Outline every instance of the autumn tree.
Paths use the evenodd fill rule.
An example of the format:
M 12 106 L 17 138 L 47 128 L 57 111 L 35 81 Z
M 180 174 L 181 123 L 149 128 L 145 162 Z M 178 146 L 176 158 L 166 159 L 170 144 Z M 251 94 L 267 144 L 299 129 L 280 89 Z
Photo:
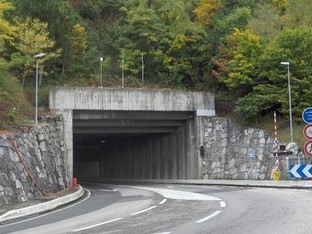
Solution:
M 22 88 L 24 88 L 25 80 L 31 73 L 32 75 L 35 68 L 34 56 L 39 53 L 44 52 L 46 53 L 46 56 L 40 60 L 41 66 L 40 64 L 41 74 L 44 70 L 44 66 L 43 64 L 46 60 L 60 56 L 60 50 L 53 50 L 55 42 L 50 39 L 47 30 L 47 23 L 42 22 L 38 19 L 29 18 L 24 19 L 16 17 L 14 20 L 14 24 L 16 29 L 14 36 L 15 39 L 12 44 L 16 48 L 17 52 L 11 54 L 11 58 L 16 70 L 21 72 Z M 21 70 L 17 69 L 21 66 L 24 68 Z

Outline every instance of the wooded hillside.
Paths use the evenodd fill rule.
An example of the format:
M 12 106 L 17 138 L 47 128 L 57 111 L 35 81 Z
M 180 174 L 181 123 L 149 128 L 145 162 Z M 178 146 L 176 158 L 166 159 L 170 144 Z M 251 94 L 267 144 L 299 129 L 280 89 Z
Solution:
M 33 115 L 35 71 L 36 65 L 34 55 L 44 52 L 46 56 L 39 60 L 40 88 L 40 106 L 46 105 L 48 89 L 51 85 L 72 86 L 101 86 L 100 72 L 102 67 L 103 86 L 120 86 L 122 60 L 126 87 L 146 87 L 209 91 L 215 93 L 218 99 L 235 103 L 235 111 L 247 119 L 276 110 L 287 118 L 289 111 L 287 66 L 280 64 L 286 61 L 290 63 L 290 72 L 292 92 L 293 112 L 295 119 L 299 120 L 304 109 L 312 104 L 311 96 L 312 86 L 312 5 L 310 0 L 143 0 L 0 0 L 0 112 L 3 129 L 7 123 L 19 122 Z M 142 60 L 144 64 L 144 82 L 142 85 Z

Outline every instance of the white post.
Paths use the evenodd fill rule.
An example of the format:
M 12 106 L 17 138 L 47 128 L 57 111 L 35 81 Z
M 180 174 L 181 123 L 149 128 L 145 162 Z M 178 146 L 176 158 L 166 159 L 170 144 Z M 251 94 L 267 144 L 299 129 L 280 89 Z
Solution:
M 122 88 L 124 88 L 124 61 L 123 59 L 121 64 L 122 72 Z
M 102 73 L 103 59 L 103 57 L 101 57 L 100 60 L 100 75 L 101 83 L 101 87 L 103 87 L 103 84 Z
M 35 55 L 36 63 L 36 81 L 35 96 L 36 96 L 35 99 L 35 124 L 37 127 L 38 123 L 38 71 L 39 63 L 38 61 L 39 59 L 44 57 L 45 55 L 44 53 L 40 53 L 40 54 Z
M 288 86 L 289 102 L 289 111 L 290 127 L 290 142 L 293 142 L 293 132 L 292 115 L 292 105 L 291 90 L 290 73 L 290 63 L 288 62 L 281 62 L 282 65 L 286 65 L 287 66 L 288 76 Z
M 143 51 L 142 54 L 142 84 L 144 84 L 144 62 Z

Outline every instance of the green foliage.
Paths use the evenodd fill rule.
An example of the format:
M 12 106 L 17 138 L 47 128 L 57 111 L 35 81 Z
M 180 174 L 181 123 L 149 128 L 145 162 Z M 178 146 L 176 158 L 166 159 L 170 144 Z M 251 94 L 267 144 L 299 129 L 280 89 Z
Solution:
M 142 53 L 144 60 L 144 84 L 154 87 L 171 88 L 175 89 L 212 91 L 236 103 L 236 111 L 245 118 L 254 119 L 257 115 L 268 113 L 273 110 L 277 110 L 283 115 L 288 116 L 288 97 L 287 70 L 285 66 L 280 65 L 280 61 L 290 61 L 294 117 L 299 119 L 302 109 L 312 104 L 310 100 L 311 81 L 311 7 L 310 0 L 128 0 L 67 0 L 0 0 L 0 86 L 3 103 L 7 113 L 17 104 L 15 99 L 8 99 L 8 87 L 12 79 L 21 83 L 25 80 L 25 91 L 21 94 L 13 94 L 23 100 L 28 97 L 29 103 L 33 103 L 33 79 L 35 71 L 34 55 L 43 51 L 48 55 L 39 63 L 40 73 L 43 77 L 39 104 L 46 105 L 48 87 L 52 85 L 75 86 L 100 86 L 100 57 L 105 58 L 102 64 L 104 85 L 120 86 L 121 69 L 120 64 L 124 60 L 125 86 L 141 87 Z M 26 107 L 26 103 L 21 103 L 21 110 Z M 14 122 L 20 117 L 18 111 Z M 21 92 L 16 87 L 15 92 Z
M 289 113 L 288 83 L 287 68 L 279 63 L 283 61 L 290 61 L 290 74 L 292 93 L 293 114 L 297 120 L 300 120 L 302 111 L 307 107 L 312 105 L 310 95 L 312 88 L 312 77 L 308 64 L 311 64 L 312 60 L 312 29 L 296 29 L 294 30 L 284 30 L 265 50 L 261 58 L 259 66 L 261 70 L 258 77 L 260 82 L 253 86 L 253 92 L 246 96 L 241 98 L 238 104 L 240 110 L 247 109 L 254 104 L 246 101 L 253 97 L 262 96 L 260 100 L 261 106 L 258 110 L 253 113 L 255 115 L 266 109 L 277 108 L 280 112 L 285 114 Z

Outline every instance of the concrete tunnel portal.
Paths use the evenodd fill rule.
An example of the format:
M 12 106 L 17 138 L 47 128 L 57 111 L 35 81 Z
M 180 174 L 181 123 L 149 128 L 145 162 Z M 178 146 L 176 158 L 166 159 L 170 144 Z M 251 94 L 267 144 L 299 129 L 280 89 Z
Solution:
M 63 115 L 64 124 L 65 143 L 68 157 L 67 162 L 71 176 L 80 179 L 173 179 L 200 179 L 201 162 L 200 147 L 203 143 L 203 118 L 214 115 L 214 99 L 211 94 L 202 92 L 190 92 L 159 90 L 115 89 L 91 88 L 51 88 L 50 93 L 50 108 L 53 113 Z
M 194 112 L 165 112 L 137 111 L 91 111 L 74 111 L 73 118 L 74 177 L 91 178 L 124 178 L 157 179 L 166 179 L 189 178 L 187 154 L 189 145 L 187 137 L 189 134 L 189 125 L 190 121 L 194 116 Z

